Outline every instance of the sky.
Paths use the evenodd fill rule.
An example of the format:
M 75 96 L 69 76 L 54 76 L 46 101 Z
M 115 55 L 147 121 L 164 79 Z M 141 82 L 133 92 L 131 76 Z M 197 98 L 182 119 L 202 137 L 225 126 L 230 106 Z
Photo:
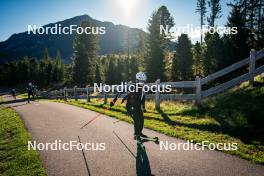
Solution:
M 102 21 L 109 21 L 115 24 L 121 24 L 136 28 L 140 28 L 146 31 L 147 30 L 148 20 L 153 12 L 153 11 L 158 9 L 162 5 L 168 6 L 167 7 L 174 19 L 176 26 L 185 26 L 188 24 L 192 24 L 195 26 L 199 26 L 199 15 L 195 13 L 196 5 L 196 0 L 37 0 L 0 0 L 0 41 L 3 41 L 7 39 L 13 34 L 27 31 L 28 25 L 33 25 L 42 26 L 46 24 L 60 21 L 77 16 L 86 14 L 95 19 Z M 226 24 L 227 17 L 229 14 L 230 8 L 226 4 L 233 0 L 221 0 L 222 10 L 222 17 L 217 21 L 217 25 L 222 26 Z

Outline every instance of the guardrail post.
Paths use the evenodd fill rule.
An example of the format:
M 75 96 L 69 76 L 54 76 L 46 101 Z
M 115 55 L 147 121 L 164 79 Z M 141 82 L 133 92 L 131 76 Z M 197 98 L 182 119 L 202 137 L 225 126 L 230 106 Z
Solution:
M 255 69 L 256 52 L 255 49 L 251 49 L 250 53 L 250 57 L 249 70 L 249 81 L 252 86 L 254 83 Z
M 202 91 L 201 84 L 201 80 L 199 76 L 196 76 L 195 80 L 196 82 L 196 103 L 197 105 L 201 105 L 202 95 L 201 96 Z
M 77 100 L 77 86 L 74 86 L 73 90 L 74 88 L 74 98 L 76 102 Z
M 158 88 L 160 85 L 160 79 L 157 79 L 156 81 L 156 85 L 157 89 L 156 87 L 155 100 L 155 108 L 156 110 L 160 110 L 160 95 L 159 88 Z
M 89 86 L 87 84 L 86 89 L 86 101 L 89 102 L 90 102 L 89 90 Z
M 104 90 L 105 84 L 103 84 L 103 94 L 104 104 L 107 104 L 107 95 L 105 91 Z
M 67 87 L 64 87 L 64 100 L 67 101 Z

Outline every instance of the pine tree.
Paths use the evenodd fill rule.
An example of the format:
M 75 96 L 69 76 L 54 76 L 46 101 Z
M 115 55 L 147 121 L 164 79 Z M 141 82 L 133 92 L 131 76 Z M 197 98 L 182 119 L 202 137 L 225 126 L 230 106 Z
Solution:
M 115 84 L 117 79 L 116 78 L 116 65 L 115 58 L 112 56 L 110 56 L 109 59 L 108 68 L 106 72 L 106 84 L 112 85 Z
M 225 65 L 222 66 L 226 66 L 236 62 L 247 57 L 249 53 L 248 40 L 248 33 L 245 28 L 245 20 L 242 15 L 239 8 L 237 6 L 233 6 L 232 10 L 229 17 L 228 16 L 228 21 L 227 26 L 233 28 L 231 27 L 236 27 L 237 29 L 237 34 L 233 35 L 232 34 L 228 35 L 225 35 L 224 40 L 225 38 L 225 46 L 226 46 L 225 50 L 226 58 L 229 58 L 229 60 L 227 60 Z
M 173 59 L 172 67 L 172 71 L 171 76 L 173 81 L 180 80 L 190 80 L 193 78 L 192 69 L 192 62 L 193 64 L 191 49 L 191 42 L 187 34 L 181 34 L 178 38 L 178 42 L 176 47 L 176 51 L 175 55 Z
M 39 80 L 38 81 L 41 86 L 44 86 L 46 83 L 45 77 L 46 73 L 45 75 L 45 70 L 46 64 L 45 66 L 45 62 L 43 59 L 39 61 Z
M 96 68 L 95 77 L 95 82 L 99 84 L 100 83 L 102 83 L 101 73 L 99 65 L 100 64 L 96 64 Z
M 130 70 L 132 78 L 130 79 L 135 78 L 136 73 L 140 72 L 139 71 L 139 65 L 140 65 L 138 60 L 137 57 L 133 56 L 131 59 L 130 64 Z
M 32 82 L 37 83 L 38 81 L 39 65 L 36 59 L 35 58 L 31 58 L 30 60 L 29 58 L 29 81 Z
M 203 50 L 204 50 L 202 45 L 198 42 L 197 41 L 193 47 L 192 52 L 194 65 L 193 66 L 194 74 L 200 76 L 204 76 L 203 71 L 203 61 L 204 55 Z
M 157 12 L 154 12 L 152 15 L 151 19 L 149 20 L 149 24 L 148 29 L 150 33 L 148 37 L 148 47 L 149 45 L 148 51 L 148 55 L 146 59 L 146 70 L 148 78 L 149 81 L 152 82 L 159 78 L 163 77 L 164 67 L 163 58 L 164 60 L 164 52 L 161 45 L 160 44 L 161 38 L 159 34 L 160 22 Z
M 43 58 L 43 63 L 40 64 L 43 64 L 39 66 L 41 66 L 40 69 L 42 69 L 41 72 L 42 75 L 40 76 L 43 76 L 43 84 L 47 86 L 48 85 L 51 83 L 52 79 L 52 67 L 53 69 L 51 58 L 50 59 L 48 48 L 45 48 Z
M 43 55 L 44 60 L 48 60 L 50 58 L 48 48 L 45 48 L 44 53 L 44 57 Z
M 164 38 L 167 36 L 163 35 L 160 35 L 160 25 L 167 26 L 165 25 L 172 26 L 174 25 L 173 19 L 170 15 L 166 7 L 162 6 L 157 11 L 153 13 L 149 21 L 148 30 L 150 34 L 149 33 L 148 40 L 148 47 L 147 51 L 148 51 L 146 59 L 146 70 L 148 78 L 148 79 L 151 83 L 157 79 L 165 80 L 165 64 L 164 62 L 165 58 L 165 54 L 166 44 L 168 43 L 168 39 Z
M 45 85 L 50 85 L 50 84 L 52 81 L 52 75 L 53 65 L 51 60 L 49 57 L 49 59 L 45 61 L 45 82 L 46 80 Z
M 167 25 L 169 32 L 171 28 L 175 25 L 174 20 L 167 8 L 166 6 L 161 6 L 158 10 L 157 12 L 159 16 L 160 20 L 160 25 L 161 25 L 165 28 Z M 162 34 L 161 33 L 162 37 L 162 45 L 164 49 L 167 49 L 168 45 L 169 41 L 170 43 L 169 39 L 172 38 L 171 34 L 169 33 L 168 35 Z
M 196 13 L 199 13 L 200 17 L 200 21 L 201 35 L 200 43 L 202 44 L 203 40 L 203 33 L 202 29 L 204 24 L 204 20 L 206 12 L 206 0 L 197 0 L 197 6 Z
M 98 46 L 98 36 L 94 34 L 88 34 L 82 33 L 84 34 L 77 34 L 75 40 L 74 45 L 73 66 L 73 82 L 81 86 L 85 86 L 87 83 L 91 84 L 94 82 L 95 64 L 95 60 L 97 56 Z M 90 22 L 86 21 L 85 21 L 81 23 L 81 27 L 83 28 L 88 27 L 92 27 L 95 25 Z
M 130 80 L 129 81 L 133 80 L 134 77 L 131 72 L 130 66 L 131 62 L 131 58 L 129 59 L 124 60 L 124 65 L 123 63 L 124 67 L 124 70 L 123 68 L 124 72 L 124 80 L 126 81 Z
M 223 42 L 221 39 L 219 34 L 217 33 L 211 34 L 207 33 L 205 36 L 205 43 L 207 47 L 206 46 L 204 60 L 205 75 L 211 74 L 212 73 L 222 68 L 221 66 L 222 66 L 224 55 L 223 51 L 222 51 L 224 47 L 223 46 Z
M 29 79 L 29 65 L 28 58 L 24 58 L 18 62 L 18 81 L 19 79 L 18 83 L 27 84 L 27 83 Z
M 207 19 L 207 20 L 209 24 L 209 25 L 214 27 L 215 25 L 215 23 L 216 19 L 220 18 L 222 16 L 221 13 L 222 9 L 220 4 L 220 0 L 209 0 L 208 3 L 208 4 L 210 11 L 210 15 Z
M 15 85 L 16 81 L 17 81 L 17 77 L 18 67 L 16 62 L 14 61 L 10 62 L 9 62 L 6 64 L 5 65 L 6 70 L 5 71 L 6 76 L 6 80 L 5 80 L 7 85 L 11 86 Z
M 234 6 L 239 8 L 242 16 L 245 21 L 245 29 L 247 30 L 248 34 L 248 45 L 252 48 L 259 49 L 263 48 L 264 44 L 263 40 L 264 36 L 264 1 L 262 0 L 234 0 L 233 3 L 232 3 L 228 5 Z
M 53 81 L 56 82 L 61 81 L 63 80 L 64 70 L 64 66 L 62 62 L 61 54 L 59 50 L 57 50 L 57 53 L 55 61 L 53 65 Z
M 144 32 L 142 30 L 139 34 L 139 41 L 137 47 L 137 54 L 139 58 L 139 63 L 142 63 L 138 66 L 142 68 L 142 70 L 144 70 L 146 66 L 146 62 L 145 64 L 147 53 L 146 55 L 147 51 L 146 36 Z
M 126 67 L 126 63 L 125 62 L 131 59 L 126 59 L 126 60 L 119 56 L 117 60 L 116 75 L 116 81 L 118 84 L 124 81 L 126 81 L 125 78 L 126 76 L 125 72 L 128 71 L 130 70 L 125 70 Z

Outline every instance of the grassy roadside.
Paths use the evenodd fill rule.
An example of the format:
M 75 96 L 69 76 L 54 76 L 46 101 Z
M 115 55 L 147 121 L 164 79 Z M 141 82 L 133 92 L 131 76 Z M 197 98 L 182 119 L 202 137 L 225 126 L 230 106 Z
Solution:
M 170 136 L 192 141 L 195 142 L 209 141 L 212 143 L 238 143 L 238 150 L 232 151 L 223 151 L 227 153 L 239 156 L 242 158 L 258 163 L 264 164 L 264 144 L 263 140 L 264 128 L 264 109 L 264 86 L 260 86 L 253 88 L 247 84 L 243 84 L 243 85 L 218 96 L 205 100 L 202 107 L 197 107 L 191 103 L 185 103 L 165 101 L 161 103 L 161 111 L 155 111 L 154 102 L 146 102 L 146 108 L 148 112 L 144 114 L 145 118 L 145 127 Z M 127 122 L 132 123 L 132 119 L 126 115 L 126 111 L 124 105 L 119 103 L 110 110 L 106 110 L 110 105 L 103 105 L 102 99 L 95 99 L 89 102 L 69 100 L 66 102 L 62 100 L 51 100 L 54 101 L 69 104 L 99 112 Z
M 44 176 L 47 174 L 42 166 L 39 155 L 36 151 L 27 149 L 27 143 L 31 138 L 30 134 L 26 130 L 23 123 L 16 112 L 13 109 L 0 106 L 0 175 L 22 175 L 20 176 L 31 175 L 33 176 L 38 175 Z
M 27 99 L 28 98 L 28 94 L 26 93 L 22 93 L 17 96 L 20 98 Z

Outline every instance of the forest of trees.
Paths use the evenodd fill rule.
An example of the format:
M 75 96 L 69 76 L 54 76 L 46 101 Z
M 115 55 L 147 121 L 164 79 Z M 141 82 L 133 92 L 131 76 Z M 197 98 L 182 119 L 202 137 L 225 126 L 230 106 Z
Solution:
M 157 79 L 164 81 L 193 80 L 196 75 L 203 77 L 240 60 L 248 57 L 251 48 L 260 49 L 264 48 L 264 5 L 262 0 L 235 0 L 232 4 L 228 4 L 231 8 L 227 21 L 226 27 L 237 27 L 237 35 L 227 34 L 221 35 L 217 33 L 212 34 L 206 33 L 201 35 L 200 41 L 192 44 L 190 37 L 186 34 L 181 34 L 177 39 L 175 46 L 174 51 L 168 49 L 171 43 L 172 36 L 164 34 L 160 35 L 160 25 L 166 25 L 172 28 L 175 24 L 174 19 L 166 6 L 162 6 L 153 13 L 148 22 L 148 35 L 139 34 L 140 39 L 137 50 L 131 53 L 129 49 L 129 41 L 125 42 L 128 49 L 128 53 L 115 53 L 105 56 L 98 55 L 98 36 L 81 34 L 76 36 L 73 46 L 74 50 L 71 64 L 63 64 L 59 49 L 56 58 L 50 58 L 46 48 L 42 59 L 30 58 L 24 58 L 18 61 L 10 62 L 0 66 L 0 80 L 2 85 L 13 86 L 18 84 L 22 85 L 31 82 L 43 87 L 53 86 L 55 84 L 60 84 L 63 86 L 76 85 L 80 86 L 91 85 L 95 82 L 103 82 L 107 84 L 117 84 L 123 81 L 134 81 L 134 76 L 139 70 L 146 72 L 148 78 L 148 82 L 153 82 Z M 197 0 L 196 14 L 201 26 L 205 24 L 213 27 L 217 25 L 217 21 L 222 15 L 222 9 L 220 0 Z M 94 26 L 90 21 L 85 21 L 81 23 L 81 27 Z
M 58 49 L 56 58 L 50 58 L 47 49 L 45 49 L 43 58 L 40 60 L 33 58 L 24 57 L 24 58 L 18 61 L 9 62 L 4 64 L 0 66 L 1 68 L 0 74 L 1 84 L 4 85 L 11 86 L 20 85 L 24 85 L 28 83 L 29 82 L 31 82 L 39 86 L 44 87 L 61 82 L 64 78 L 65 74 L 65 66 L 62 62 L 60 51 Z

